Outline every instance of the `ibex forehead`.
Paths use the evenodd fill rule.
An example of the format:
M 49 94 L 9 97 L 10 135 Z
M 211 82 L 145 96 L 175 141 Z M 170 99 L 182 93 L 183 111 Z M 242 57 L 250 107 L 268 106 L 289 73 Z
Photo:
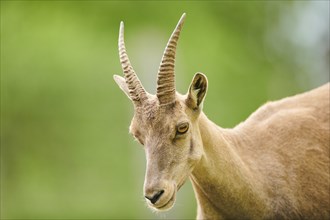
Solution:
M 184 103 L 183 103 L 179 100 L 173 103 L 165 105 L 159 105 L 156 100 L 154 101 L 150 101 L 146 103 L 142 106 L 137 108 L 135 108 L 134 117 L 132 123 L 138 123 L 139 127 L 148 127 L 155 128 L 153 127 L 158 126 L 161 124 L 168 124 L 172 122 L 170 121 L 175 121 L 179 118 L 181 118 L 184 114 L 185 116 L 184 109 Z

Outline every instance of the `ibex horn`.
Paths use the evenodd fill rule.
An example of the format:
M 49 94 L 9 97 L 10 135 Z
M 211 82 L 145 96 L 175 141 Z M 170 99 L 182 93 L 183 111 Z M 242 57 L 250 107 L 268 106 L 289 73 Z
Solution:
M 171 103 L 175 101 L 175 75 L 174 71 L 175 63 L 175 58 L 177 42 L 184 22 L 185 16 L 185 12 L 181 17 L 169 40 L 165 49 L 159 69 L 158 73 L 157 88 L 157 96 L 160 104 L 167 104 Z
M 124 74 L 126 82 L 128 86 L 129 91 L 130 95 L 131 98 L 134 103 L 142 103 L 147 99 L 147 95 L 146 92 L 137 76 L 132 66 L 131 65 L 126 51 L 124 39 L 124 24 L 122 21 L 120 24 L 119 39 L 118 38 L 119 55 L 121 64 Z

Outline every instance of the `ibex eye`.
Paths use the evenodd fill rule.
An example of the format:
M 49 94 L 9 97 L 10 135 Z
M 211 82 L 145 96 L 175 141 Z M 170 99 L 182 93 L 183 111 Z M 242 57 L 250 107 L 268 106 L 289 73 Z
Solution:
M 189 123 L 182 123 L 178 125 L 177 128 L 177 134 L 183 134 L 187 132 L 189 128 Z

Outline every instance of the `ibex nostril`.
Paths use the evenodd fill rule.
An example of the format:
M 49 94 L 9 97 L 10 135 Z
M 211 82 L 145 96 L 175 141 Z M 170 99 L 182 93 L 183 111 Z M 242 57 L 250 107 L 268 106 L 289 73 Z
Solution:
M 155 194 L 151 197 L 145 196 L 145 198 L 149 200 L 152 204 L 155 204 L 159 199 L 164 192 L 164 190 L 161 190 Z

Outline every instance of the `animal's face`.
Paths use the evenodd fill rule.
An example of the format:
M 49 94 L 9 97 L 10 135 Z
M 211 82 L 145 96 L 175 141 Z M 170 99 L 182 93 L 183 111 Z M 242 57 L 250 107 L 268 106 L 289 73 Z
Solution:
M 149 206 L 157 210 L 168 210 L 173 206 L 176 197 L 176 193 L 184 183 L 195 165 L 201 157 L 202 153 L 202 144 L 198 124 L 198 118 L 199 112 L 192 109 L 186 105 L 185 98 L 181 100 L 178 99 L 173 105 L 161 107 L 150 103 L 148 112 L 144 109 L 137 109 L 131 123 L 130 132 L 144 147 L 147 164 L 144 186 L 144 195 Z
M 146 92 L 134 71 L 129 61 L 126 51 L 123 36 L 124 34 L 123 23 L 121 23 L 119 39 L 119 51 L 120 59 L 125 78 L 118 76 L 114 76 L 115 81 L 124 92 L 133 102 L 135 111 L 130 128 L 130 132 L 144 147 L 146 155 L 147 165 L 144 187 L 144 194 L 149 206 L 157 210 L 167 210 L 171 208 L 175 201 L 177 191 L 183 184 L 196 164 L 201 158 L 203 151 L 202 142 L 198 125 L 198 120 L 207 88 L 207 79 L 205 75 L 201 73 L 195 74 L 187 94 L 183 96 L 175 92 L 174 75 L 174 66 L 176 46 L 183 23 L 185 15 L 183 15 L 180 20 L 169 41 L 165 50 L 159 70 L 157 84 L 157 95 L 152 95 Z

